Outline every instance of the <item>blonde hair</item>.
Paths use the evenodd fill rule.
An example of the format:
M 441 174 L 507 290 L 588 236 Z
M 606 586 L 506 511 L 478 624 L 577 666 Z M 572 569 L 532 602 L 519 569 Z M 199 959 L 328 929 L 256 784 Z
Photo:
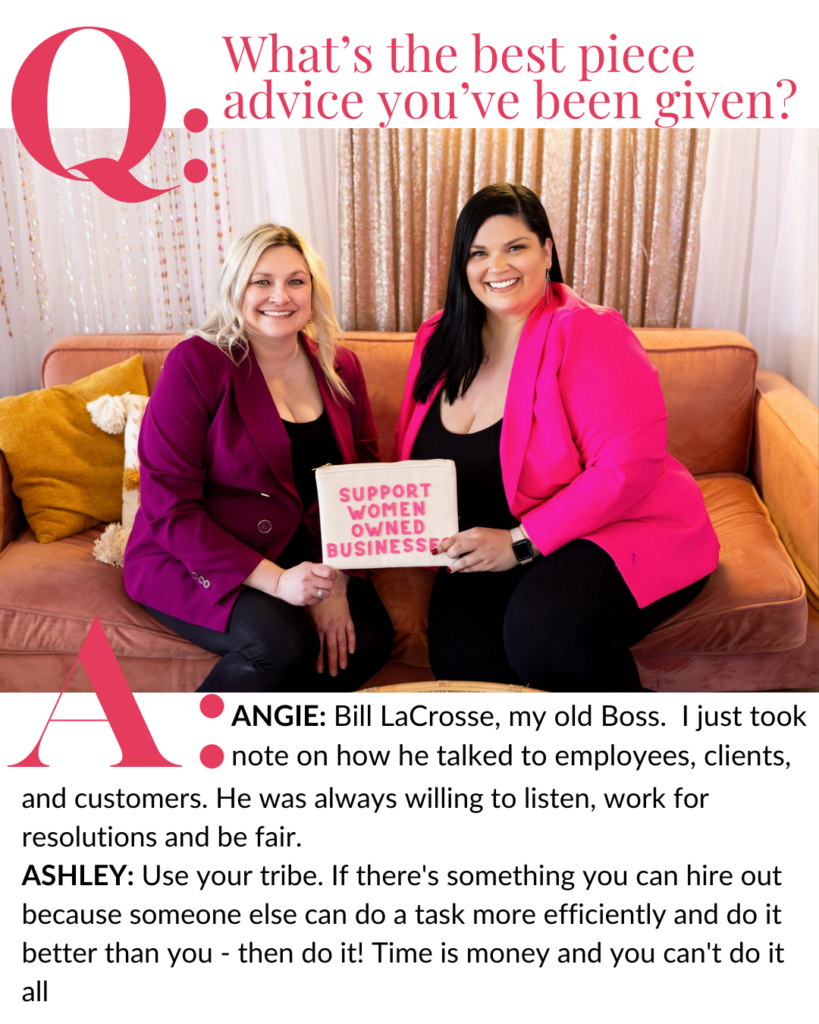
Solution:
M 290 246 L 301 254 L 311 278 L 312 290 L 312 321 L 302 331 L 316 343 L 318 359 L 329 387 L 338 396 L 351 402 L 351 395 L 335 369 L 334 360 L 340 329 L 335 317 L 331 292 L 321 259 L 302 237 L 289 228 L 274 224 L 261 224 L 231 244 L 222 269 L 219 286 L 219 299 L 211 314 L 199 329 L 187 331 L 186 337 L 198 335 L 221 348 L 236 366 L 248 356 L 249 344 L 246 334 L 247 326 L 241 311 L 243 297 L 257 263 L 266 249 L 278 246 Z

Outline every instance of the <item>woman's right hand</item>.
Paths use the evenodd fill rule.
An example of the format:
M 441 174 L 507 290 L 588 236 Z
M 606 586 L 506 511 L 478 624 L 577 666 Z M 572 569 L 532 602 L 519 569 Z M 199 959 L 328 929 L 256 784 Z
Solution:
M 244 585 L 252 587 L 295 606 L 303 607 L 318 604 L 329 596 L 338 574 L 331 566 L 306 561 L 286 570 L 267 559 L 263 559 L 244 581 Z
M 274 596 L 292 605 L 302 607 L 316 605 L 327 599 L 334 585 L 337 575 L 336 571 L 327 565 L 305 561 L 289 569 L 281 571 L 277 581 Z

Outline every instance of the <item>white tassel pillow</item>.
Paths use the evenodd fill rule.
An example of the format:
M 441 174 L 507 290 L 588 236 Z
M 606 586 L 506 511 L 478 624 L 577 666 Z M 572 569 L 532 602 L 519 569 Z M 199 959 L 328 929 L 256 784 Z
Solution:
M 123 502 L 121 523 L 110 523 L 94 545 L 93 554 L 96 559 L 109 565 L 122 566 L 125 547 L 139 506 L 139 462 L 137 453 L 139 432 L 148 398 L 127 393 L 118 396 L 104 395 L 86 405 L 94 424 L 107 433 L 114 434 L 125 432 L 124 445 L 125 453 L 123 473 Z

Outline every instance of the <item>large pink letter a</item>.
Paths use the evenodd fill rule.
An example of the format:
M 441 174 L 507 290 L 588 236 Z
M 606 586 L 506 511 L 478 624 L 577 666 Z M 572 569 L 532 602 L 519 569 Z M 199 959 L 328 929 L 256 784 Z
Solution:
M 89 721 L 108 722 L 122 751 L 122 760 L 112 767 L 179 767 L 163 758 L 157 747 L 98 619 L 95 618 L 35 747 L 25 759 L 9 767 L 49 767 L 40 760 L 39 749 L 48 726 L 53 722 Z M 106 717 L 101 719 L 60 719 L 53 717 L 76 665 L 81 660 Z

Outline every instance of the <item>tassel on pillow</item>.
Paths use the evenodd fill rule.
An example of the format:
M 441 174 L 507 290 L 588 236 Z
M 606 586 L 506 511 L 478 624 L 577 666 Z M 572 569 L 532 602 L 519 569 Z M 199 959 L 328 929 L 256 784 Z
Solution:
M 130 532 L 123 529 L 120 523 L 110 523 L 106 528 L 103 533 L 93 546 L 93 555 L 97 560 L 109 565 L 122 567 L 124 563 L 124 552 Z
M 104 563 L 122 567 L 125 549 L 139 504 L 139 462 L 137 453 L 139 432 L 148 398 L 127 393 L 120 396 L 104 395 L 86 405 L 94 424 L 107 433 L 118 434 L 125 430 L 125 454 L 123 474 L 123 500 L 122 523 L 110 523 L 93 547 L 94 558 Z
M 124 429 L 127 416 L 124 401 L 125 397 L 130 397 L 130 392 L 122 396 L 102 395 L 97 399 L 87 403 L 86 407 L 92 418 L 92 422 L 106 433 L 114 435 L 121 433 Z

